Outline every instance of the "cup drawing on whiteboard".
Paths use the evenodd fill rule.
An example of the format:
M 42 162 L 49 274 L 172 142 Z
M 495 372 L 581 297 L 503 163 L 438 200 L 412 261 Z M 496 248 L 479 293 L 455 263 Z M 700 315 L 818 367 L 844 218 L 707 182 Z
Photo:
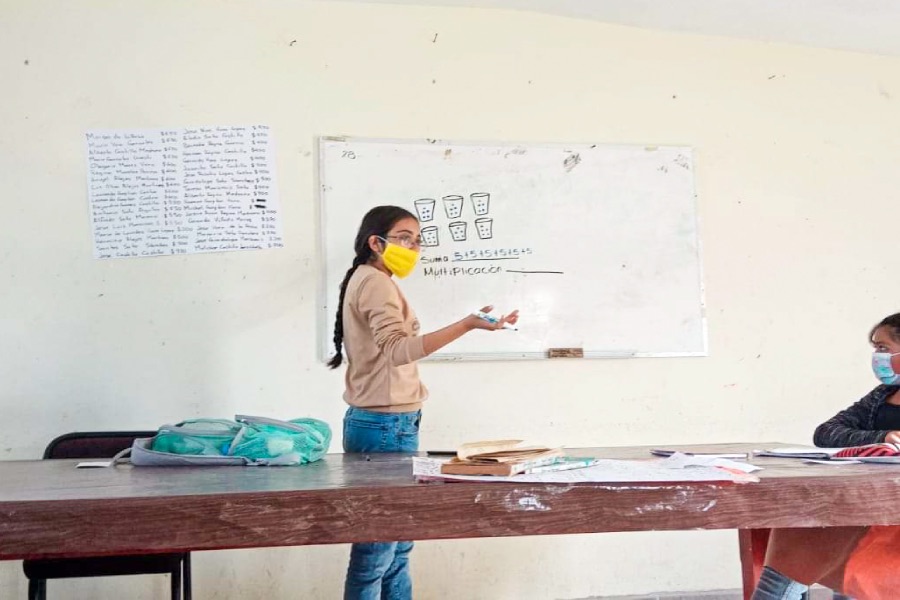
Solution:
M 466 232 L 467 227 L 467 223 L 462 221 L 449 223 L 449 227 L 452 239 L 457 242 L 462 241 L 466 241 L 467 237 Z
M 424 222 L 432 221 L 434 217 L 434 210 L 436 202 L 434 199 L 423 198 L 414 201 L 415 209 L 419 219 L 419 221 Z
M 444 205 L 444 209 L 448 219 L 457 219 L 461 217 L 464 201 L 463 195 L 449 195 L 443 197 L 442 200 Z
M 485 240 L 492 239 L 492 227 L 493 219 L 489 217 L 479 217 L 474 221 L 477 234 L 478 234 L 479 239 Z
M 482 192 L 480 193 L 474 193 L 470 196 L 475 214 L 479 216 L 483 216 L 489 214 L 490 194 Z
M 421 229 L 422 247 L 435 247 L 439 246 L 439 234 L 437 226 L 427 226 Z

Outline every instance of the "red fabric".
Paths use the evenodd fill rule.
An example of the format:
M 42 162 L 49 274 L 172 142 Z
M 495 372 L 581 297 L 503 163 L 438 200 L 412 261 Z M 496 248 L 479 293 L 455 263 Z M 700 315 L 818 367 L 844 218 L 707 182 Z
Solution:
M 765 564 L 794 580 L 808 585 L 818 583 L 847 595 L 857 600 L 900 600 L 900 526 L 791 528 L 773 530 Z
M 847 561 L 844 573 L 844 587 L 843 592 L 858 600 L 896 600 L 900 595 L 900 526 L 873 526 L 859 542 Z
M 900 445 L 891 443 L 881 443 L 845 448 L 832 456 L 840 458 L 857 457 L 884 456 L 900 456 Z

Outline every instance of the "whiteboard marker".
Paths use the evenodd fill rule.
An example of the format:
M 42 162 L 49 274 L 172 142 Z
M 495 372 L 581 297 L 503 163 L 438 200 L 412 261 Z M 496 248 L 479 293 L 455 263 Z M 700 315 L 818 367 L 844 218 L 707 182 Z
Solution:
M 493 316 L 488 314 L 481 311 L 477 311 L 472 314 L 477 317 L 490 323 L 495 324 L 499 322 L 499 319 Z M 514 326 L 509 323 L 504 323 L 502 328 L 517 331 L 517 327 Z

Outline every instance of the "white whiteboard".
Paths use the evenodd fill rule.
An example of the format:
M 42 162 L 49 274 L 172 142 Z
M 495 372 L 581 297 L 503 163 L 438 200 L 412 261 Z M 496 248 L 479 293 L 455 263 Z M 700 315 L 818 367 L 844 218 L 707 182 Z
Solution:
M 426 246 L 414 274 L 398 282 L 420 319 L 423 333 L 438 329 L 489 303 L 495 306 L 495 314 L 520 309 L 519 331 L 471 332 L 432 358 L 455 359 L 544 358 L 553 348 L 579 348 L 586 357 L 705 356 L 707 347 L 691 148 L 662 147 L 536 144 L 519 145 L 322 137 L 319 150 L 324 287 L 321 294 L 320 341 L 323 359 L 333 354 L 332 337 L 339 285 L 353 258 L 353 241 L 363 215 L 374 206 L 395 203 L 419 215 Z

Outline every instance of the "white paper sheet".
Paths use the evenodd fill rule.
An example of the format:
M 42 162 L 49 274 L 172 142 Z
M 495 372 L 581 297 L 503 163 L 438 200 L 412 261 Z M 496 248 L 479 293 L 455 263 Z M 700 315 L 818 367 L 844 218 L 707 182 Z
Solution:
M 741 462 L 729 459 L 724 457 L 712 455 L 696 455 L 679 453 L 675 453 L 668 458 L 662 463 L 668 468 L 684 468 L 700 466 L 721 467 L 721 468 L 730 469 L 746 473 L 751 473 L 762 469 L 761 467 L 745 462 Z
M 158 130 L 96 130 L 87 132 L 88 185 L 95 258 L 142 257 L 283 247 L 282 229 L 274 176 L 273 139 L 266 125 L 202 127 Z
M 792 446 L 790 447 L 779 447 L 754 451 L 754 455 L 760 456 L 791 458 L 826 459 L 845 448 L 822 448 L 816 447 Z
M 413 457 L 413 475 L 419 480 L 447 480 L 495 482 L 568 483 L 582 483 L 593 482 L 602 483 L 726 481 L 746 482 L 759 481 L 756 477 L 745 472 L 701 464 L 691 463 L 681 458 L 671 462 L 672 457 L 666 459 L 626 460 L 601 459 L 597 465 L 573 470 L 519 475 L 508 477 L 447 475 L 440 473 L 440 465 L 445 460 L 433 458 Z M 717 459 L 728 463 L 732 462 L 725 459 Z

